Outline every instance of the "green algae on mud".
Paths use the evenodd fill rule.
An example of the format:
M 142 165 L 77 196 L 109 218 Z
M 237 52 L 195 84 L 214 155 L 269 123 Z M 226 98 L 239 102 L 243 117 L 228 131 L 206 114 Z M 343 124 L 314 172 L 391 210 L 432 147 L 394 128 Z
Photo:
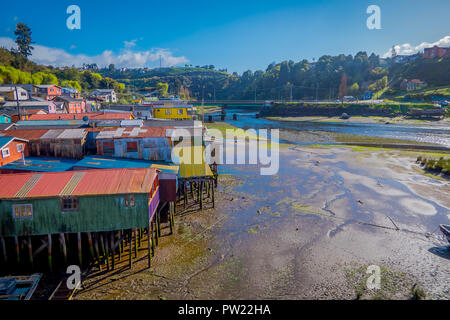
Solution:
M 355 298 L 361 300 L 388 300 L 399 299 L 403 300 L 411 298 L 411 290 L 416 282 L 414 278 L 401 272 L 393 270 L 383 266 L 376 266 L 380 268 L 380 288 L 368 289 L 367 282 L 373 272 L 368 272 L 369 265 L 353 265 L 346 268 L 345 271 L 347 281 L 354 291 Z

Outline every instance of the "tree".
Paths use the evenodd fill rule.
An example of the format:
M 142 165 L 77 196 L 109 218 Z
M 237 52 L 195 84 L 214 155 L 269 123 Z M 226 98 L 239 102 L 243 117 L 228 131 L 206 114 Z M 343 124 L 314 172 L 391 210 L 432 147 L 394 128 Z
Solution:
M 156 90 L 160 92 L 159 93 L 160 97 L 167 97 L 168 89 L 168 83 L 163 83 L 159 82 L 156 87 Z
M 343 98 L 347 93 L 347 77 L 346 73 L 343 73 L 341 78 L 341 82 L 339 86 L 339 97 L 341 101 L 342 102 L 343 102 Z
M 15 41 L 18 47 L 18 52 L 25 57 L 27 57 L 31 55 L 33 49 L 35 49 L 30 45 L 33 43 L 31 38 L 31 34 L 32 34 L 31 30 L 26 24 L 22 23 L 19 23 L 16 25 L 16 29 L 14 33 L 16 36 L 16 41 Z

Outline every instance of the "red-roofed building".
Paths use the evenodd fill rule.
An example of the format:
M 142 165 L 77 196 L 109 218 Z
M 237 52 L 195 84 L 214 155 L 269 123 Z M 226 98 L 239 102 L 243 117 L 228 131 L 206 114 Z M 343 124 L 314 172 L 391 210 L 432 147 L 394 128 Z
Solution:
M 90 120 L 114 120 L 118 119 L 118 120 L 122 119 L 127 120 L 134 119 L 133 112 L 115 113 L 102 113 L 98 112 L 96 113 L 85 113 L 63 114 L 35 114 L 28 116 L 28 120 L 81 120 L 86 117 Z

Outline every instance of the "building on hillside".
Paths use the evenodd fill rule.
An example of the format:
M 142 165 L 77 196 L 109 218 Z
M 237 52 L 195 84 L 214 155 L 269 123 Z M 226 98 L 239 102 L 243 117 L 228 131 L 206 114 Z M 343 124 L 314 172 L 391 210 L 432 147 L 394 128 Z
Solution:
M 162 106 L 153 106 L 153 117 L 156 119 L 176 119 L 183 120 L 192 119 L 193 113 L 193 109 L 192 105 L 166 105 Z
M 6 165 L 19 159 L 23 159 L 24 157 L 28 155 L 28 150 L 27 146 L 28 140 L 15 137 L 4 137 L 0 136 L 0 167 Z
M 407 63 L 413 61 L 414 61 L 420 57 L 420 55 L 418 52 L 417 54 L 407 55 L 397 55 L 391 58 L 394 63 L 401 64 Z
M 21 114 L 25 114 L 26 110 L 39 109 L 43 110 L 48 113 L 57 113 L 58 109 L 56 103 L 52 101 L 39 101 L 29 100 L 27 101 L 19 101 L 19 105 L 21 110 Z M 17 108 L 17 102 L 15 101 L 9 101 L 4 103 L 1 107 L 6 108 Z
M 104 102 L 109 103 L 116 103 L 117 101 L 117 99 L 116 94 L 114 89 L 97 89 L 93 91 L 92 91 L 89 97 L 92 98 L 101 98 Z
M 52 100 L 57 97 L 61 96 L 62 92 L 60 86 L 54 85 L 33 85 L 32 94 L 42 98 L 48 101 Z
M 83 99 L 76 99 L 69 96 L 59 96 L 54 99 L 54 101 L 61 102 L 63 103 L 64 109 L 66 113 L 74 114 L 77 113 L 85 113 L 86 111 L 85 100 Z
M 427 85 L 427 83 L 426 82 L 419 79 L 413 79 L 409 80 L 404 78 L 400 85 L 400 89 L 403 90 L 407 91 L 420 90 L 426 87 Z
M 103 129 L 98 128 L 86 129 L 92 135 L 88 138 L 96 141 L 96 149 L 98 155 L 116 157 L 157 161 L 171 161 L 171 157 L 172 143 L 171 139 L 166 136 L 166 127 L 152 128 L 143 128 L 125 128 Z
M 63 96 L 67 96 L 71 97 L 75 99 L 81 99 L 81 95 L 77 89 L 62 87 L 61 88 L 61 95 Z
M 0 96 L 4 96 L 6 101 L 16 101 L 18 95 L 18 100 L 21 101 L 29 100 L 31 98 L 30 97 L 27 90 L 26 90 L 22 87 L 18 85 L 17 86 L 11 85 L 4 85 L 0 86 Z M 17 90 L 17 96 L 16 93 L 16 88 Z
M 12 129 L 14 130 L 2 131 L 0 132 L 0 136 L 16 137 L 28 140 L 28 153 L 33 156 L 38 156 L 62 158 L 82 159 L 85 154 L 85 147 L 87 136 L 85 129 L 36 129 L 24 130 Z
M 436 46 L 434 46 L 430 48 L 425 48 L 424 51 L 423 57 L 427 59 L 441 58 L 442 57 L 446 58 L 450 58 L 450 47 L 441 47 L 434 45 Z

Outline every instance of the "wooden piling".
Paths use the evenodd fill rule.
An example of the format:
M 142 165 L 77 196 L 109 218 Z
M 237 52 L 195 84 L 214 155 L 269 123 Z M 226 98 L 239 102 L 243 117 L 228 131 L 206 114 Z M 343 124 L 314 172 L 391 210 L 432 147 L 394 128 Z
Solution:
M 156 254 L 155 253 L 155 248 L 154 231 L 154 224 L 151 220 L 150 222 L 151 230 L 151 241 L 152 251 L 152 255 Z
M 51 234 L 48 234 L 48 245 L 47 243 L 48 251 L 48 264 L 50 272 L 52 272 L 52 239 Z
M 1 245 L 2 246 L 3 260 L 5 264 L 6 265 L 8 261 L 7 256 L 6 246 L 4 237 L 0 237 Z
M 151 251 L 150 230 L 150 221 L 149 223 L 149 227 L 147 227 L 147 244 L 148 248 L 147 249 L 148 263 L 148 267 L 151 268 L 151 255 L 152 257 Z
M 101 233 L 97 233 L 98 238 L 99 236 L 100 242 L 102 258 L 102 262 L 105 263 L 106 259 L 106 254 L 104 242 L 103 235 Z
M 130 229 L 129 234 L 129 240 L 128 238 L 129 242 L 129 267 L 132 268 L 132 229 Z
M 123 242 L 122 235 L 122 231 L 118 231 L 118 251 L 117 249 L 118 255 L 118 261 L 121 261 L 121 256 L 123 248 Z
M 215 208 L 215 186 L 213 182 L 212 185 L 212 207 Z
M 187 191 L 187 187 L 186 182 L 183 183 L 184 193 L 184 208 L 186 211 L 187 201 L 187 195 L 188 195 Z
M 17 264 L 20 265 L 20 255 L 19 240 L 18 236 L 15 236 L 14 239 L 15 246 L 16 258 Z
M 97 265 L 98 265 L 100 271 L 101 271 L 101 267 L 100 254 L 98 244 L 98 234 L 94 233 L 94 248 L 96 256 L 97 261 Z
M 82 264 L 82 247 L 81 234 L 79 231 L 77 234 L 77 238 L 78 254 L 78 260 L 81 268 Z
M 200 210 L 203 210 L 203 181 L 200 181 L 199 190 L 199 194 L 200 206 Z
M 91 254 L 92 259 L 95 259 L 94 249 L 93 245 L 92 236 L 90 232 L 87 232 L 88 241 L 90 254 Z
M 137 229 L 134 229 L 134 256 L 136 260 L 137 257 L 138 250 L 137 247 Z
M 171 236 L 173 233 L 173 229 L 174 225 L 173 216 L 174 206 L 174 202 L 170 202 L 169 205 L 169 215 L 170 231 Z
M 104 237 L 105 248 L 106 252 L 105 255 L 106 259 L 107 271 L 111 270 L 110 269 L 110 265 L 109 258 L 110 254 L 109 247 L 109 240 L 106 233 L 101 236 Z
M 33 258 L 32 245 L 31 238 L 32 237 L 28 236 L 27 241 L 28 250 L 29 258 L 30 265 L 33 270 L 34 263 L 33 262 Z
M 110 244 L 111 250 L 111 262 L 112 270 L 116 269 L 115 268 L 115 256 L 114 239 L 114 232 L 110 232 L 110 240 L 111 246 Z
M 60 244 L 61 250 L 63 254 L 64 260 L 65 265 L 67 265 L 67 250 L 65 238 L 64 233 L 60 233 L 59 238 L 60 236 Z

